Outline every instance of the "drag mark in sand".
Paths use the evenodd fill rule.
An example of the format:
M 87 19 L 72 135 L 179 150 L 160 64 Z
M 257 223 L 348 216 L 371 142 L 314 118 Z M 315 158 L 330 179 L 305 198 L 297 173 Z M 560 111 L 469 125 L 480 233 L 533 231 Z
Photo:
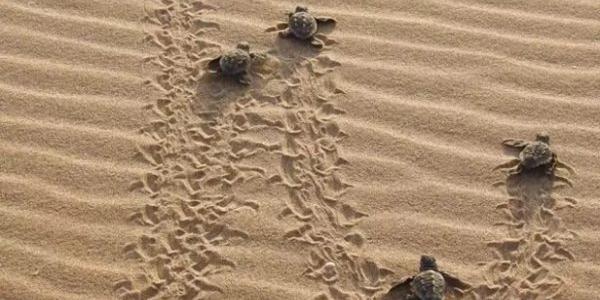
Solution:
M 510 139 L 504 141 L 504 145 L 520 151 L 519 157 L 498 166 L 494 169 L 506 169 L 510 167 L 506 181 L 498 182 L 496 186 L 506 185 L 509 197 L 507 201 L 498 205 L 497 209 L 501 211 L 504 220 L 495 225 L 506 227 L 508 236 L 503 240 L 488 242 L 488 247 L 493 251 L 495 258 L 485 265 L 485 283 L 474 289 L 470 295 L 475 299 L 564 299 L 567 293 L 566 289 L 568 285 L 565 278 L 556 273 L 561 264 L 574 261 L 575 257 L 567 248 L 567 243 L 577 237 L 576 233 L 568 229 L 559 216 L 562 209 L 575 207 L 577 200 L 566 197 L 559 200 L 552 195 L 556 188 L 573 185 L 569 179 L 555 173 L 561 169 L 574 173 L 573 169 L 559 160 L 553 152 L 546 152 L 549 139 L 546 134 L 538 134 L 538 139 L 533 142 Z M 541 163 L 538 167 L 537 162 Z
M 354 228 L 366 215 L 343 201 L 342 196 L 352 186 L 343 179 L 341 172 L 344 165 L 350 163 L 340 155 L 339 143 L 348 135 L 337 125 L 335 116 L 344 113 L 333 100 L 344 95 L 343 91 L 336 87 L 335 70 L 341 64 L 305 45 L 300 45 L 302 41 L 283 41 L 272 52 L 282 64 L 280 73 L 265 86 L 258 98 L 271 103 L 268 109 L 262 109 L 261 117 L 254 120 L 256 126 L 267 126 L 277 130 L 281 141 L 281 148 L 272 152 L 280 157 L 279 175 L 270 176 L 269 182 L 284 186 L 287 191 L 284 208 L 278 217 L 288 228 L 283 237 L 293 243 L 300 243 L 307 247 L 307 267 L 302 275 L 321 283 L 326 290 L 312 297 L 318 300 L 371 299 L 385 288 L 386 277 L 393 272 L 379 266 L 376 262 L 365 255 L 362 248 L 366 241 L 365 235 Z M 326 44 L 331 45 L 333 40 L 329 40 Z
M 151 202 L 130 217 L 131 221 L 147 226 L 148 232 L 124 247 L 125 255 L 140 261 L 141 271 L 137 277 L 123 280 L 115 284 L 115 291 L 121 299 L 206 299 L 216 293 L 222 293 L 224 287 L 212 281 L 210 276 L 235 269 L 236 263 L 219 254 L 218 247 L 228 245 L 232 240 L 248 238 L 248 233 L 232 226 L 223 219 L 234 211 L 245 210 L 255 213 L 259 207 L 257 202 L 244 199 L 234 191 L 236 186 L 250 181 L 266 179 L 265 169 L 244 163 L 244 159 L 252 156 L 268 146 L 240 138 L 241 127 L 237 126 L 238 115 L 236 111 L 244 108 L 248 101 L 237 93 L 219 93 L 232 98 L 215 100 L 216 94 L 204 90 L 215 85 L 207 85 L 206 61 L 220 50 L 220 46 L 202 39 L 202 33 L 219 28 L 218 24 L 202 21 L 201 16 L 214 8 L 199 1 L 178 0 L 174 1 L 163 0 L 161 7 L 149 11 L 145 21 L 161 28 L 147 34 L 147 41 L 159 49 L 158 54 L 147 58 L 146 62 L 159 70 L 156 78 L 146 81 L 148 85 L 156 89 L 160 95 L 149 108 L 156 118 L 140 132 L 154 140 L 153 144 L 139 147 L 139 154 L 153 169 L 133 183 L 131 188 L 143 191 Z M 242 91 L 234 84 L 222 82 L 221 88 Z

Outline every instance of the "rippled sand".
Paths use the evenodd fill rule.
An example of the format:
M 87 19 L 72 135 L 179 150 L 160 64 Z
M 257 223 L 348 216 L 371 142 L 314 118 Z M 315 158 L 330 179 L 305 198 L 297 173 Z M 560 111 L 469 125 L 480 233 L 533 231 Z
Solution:
M 352 0 L 304 1 L 315 15 L 335 17 L 337 26 L 325 29 L 327 49 L 320 52 L 294 40 L 281 40 L 265 29 L 286 19 L 285 13 L 296 6 L 295 2 L 220 0 L 206 5 L 190 0 L 39 0 L 33 1 L 3 0 L 0 9 L 0 299 L 369 299 L 381 296 L 397 280 L 417 272 L 420 254 L 435 255 L 441 268 L 480 288 L 479 293 L 496 283 L 488 266 L 499 260 L 493 254 L 512 256 L 509 244 L 519 234 L 527 235 L 520 257 L 504 259 L 517 263 L 516 280 L 529 277 L 535 284 L 512 286 L 531 297 L 546 297 L 559 290 L 554 299 L 591 299 L 600 294 L 600 248 L 598 195 L 600 90 L 600 2 L 589 0 L 506 1 L 502 0 Z M 558 229 L 540 222 L 550 240 L 535 239 L 536 228 L 526 226 L 518 234 L 495 224 L 504 220 L 497 206 L 510 198 L 505 188 L 491 185 L 507 177 L 491 168 L 511 158 L 500 144 L 505 138 L 533 139 L 539 131 L 547 131 L 559 159 L 575 167 L 574 188 L 557 190 L 555 198 L 570 197 L 578 200 L 574 208 L 551 211 L 562 229 L 578 234 L 573 240 L 555 236 Z M 267 53 L 252 71 L 253 83 L 248 87 L 204 73 L 206 62 L 245 39 L 255 53 Z M 526 180 L 516 190 L 534 193 L 532 183 Z M 531 270 L 532 256 L 541 259 L 540 269 Z

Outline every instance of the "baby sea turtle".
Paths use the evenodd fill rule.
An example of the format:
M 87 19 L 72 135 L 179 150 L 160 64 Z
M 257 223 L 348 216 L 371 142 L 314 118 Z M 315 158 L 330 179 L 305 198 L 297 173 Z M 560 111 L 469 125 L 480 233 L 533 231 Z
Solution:
M 439 270 L 435 258 L 431 256 L 422 255 L 420 261 L 420 273 L 414 276 L 407 277 L 393 287 L 383 298 L 383 300 L 443 300 L 446 294 L 452 294 L 460 297 L 465 291 L 471 288 L 470 285 L 451 275 Z
M 521 173 L 524 170 L 529 170 L 541 167 L 544 169 L 547 174 L 553 175 L 556 180 L 564 182 L 572 186 L 572 184 L 570 180 L 564 177 L 555 175 L 554 173 L 557 168 L 562 168 L 573 174 L 575 173 L 574 169 L 570 166 L 558 160 L 556 153 L 553 152 L 550 147 L 550 138 L 548 133 L 537 133 L 534 141 L 527 141 L 515 139 L 507 139 L 502 142 L 503 145 L 520 150 L 519 157 L 496 166 L 493 170 L 504 169 L 508 169 L 509 174 L 513 175 Z
M 320 27 L 330 24 L 335 24 L 336 22 L 333 18 L 327 17 L 316 17 L 309 13 L 308 8 L 304 6 L 297 6 L 294 12 L 288 13 L 288 22 L 277 24 L 276 26 L 268 28 L 266 32 L 279 31 L 280 38 L 285 38 L 294 37 L 301 40 L 309 40 L 312 45 L 320 49 L 324 47 L 325 43 L 321 38 L 322 36 L 317 33 Z
M 251 82 L 248 76 L 248 71 L 253 59 L 256 58 L 256 54 L 250 52 L 250 45 L 246 42 L 239 42 L 236 47 L 220 56 L 209 61 L 208 66 L 209 71 L 213 73 L 219 73 L 236 78 L 241 83 L 247 85 Z

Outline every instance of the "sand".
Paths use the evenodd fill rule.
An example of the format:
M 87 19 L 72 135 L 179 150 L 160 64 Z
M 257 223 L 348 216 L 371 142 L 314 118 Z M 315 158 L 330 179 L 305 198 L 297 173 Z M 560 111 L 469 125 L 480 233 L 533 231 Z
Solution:
M 0 299 L 378 299 L 399 280 L 417 273 L 420 255 L 435 255 L 440 268 L 475 287 L 464 299 L 594 299 L 600 295 L 599 175 L 599 105 L 595 99 L 600 91 L 600 2 L 589 0 L 413 0 L 360 0 L 303 1 L 316 15 L 335 17 L 337 25 L 321 27 L 327 49 L 319 51 L 297 40 L 283 40 L 265 29 L 283 21 L 296 2 L 267 0 L 244 1 L 140 0 L 3 0 L 0 9 Z M 553 188 L 557 177 L 529 171 L 513 178 L 492 168 L 516 156 L 500 144 L 506 138 L 533 140 L 540 131 L 546 131 L 560 160 L 576 168 L 576 174 L 556 171 L 573 181 L 573 188 Z M 253 83 L 246 87 L 233 80 L 206 73 L 206 63 L 243 40 L 249 42 L 252 52 L 260 54 L 249 73 Z M 551 206 L 550 193 L 559 203 Z

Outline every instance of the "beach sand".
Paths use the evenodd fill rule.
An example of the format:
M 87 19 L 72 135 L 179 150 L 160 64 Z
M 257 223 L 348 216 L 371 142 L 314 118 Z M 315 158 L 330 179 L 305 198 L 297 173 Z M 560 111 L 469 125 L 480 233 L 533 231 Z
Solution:
M 267 0 L 242 1 L 142 0 L 3 0 L 0 9 L 0 299 L 377 299 L 404 277 L 417 274 L 420 255 L 435 255 L 440 268 L 473 285 L 483 299 L 503 299 L 488 290 L 514 278 L 508 285 L 524 299 L 595 299 L 600 293 L 599 151 L 600 2 L 589 0 L 401 0 L 304 0 L 313 14 L 336 18 L 337 26 L 323 26 L 327 48 L 319 52 L 304 42 L 280 39 L 266 29 L 284 20 L 296 2 Z M 550 217 L 539 222 L 513 215 L 509 220 L 529 223 L 519 228 L 494 225 L 506 219 L 496 207 L 516 195 L 492 184 L 507 178 L 493 167 L 513 158 L 500 144 L 506 138 L 533 140 L 543 130 L 551 136 L 551 145 L 562 162 L 574 166 L 573 187 L 554 191 L 542 177 L 506 183 L 533 203 L 548 192 L 578 200 L 572 209 L 549 208 Z M 258 55 L 250 73 L 251 86 L 206 73 L 206 62 L 245 40 Z M 516 268 L 498 278 L 498 255 Z M 510 243 L 519 245 L 515 255 Z

